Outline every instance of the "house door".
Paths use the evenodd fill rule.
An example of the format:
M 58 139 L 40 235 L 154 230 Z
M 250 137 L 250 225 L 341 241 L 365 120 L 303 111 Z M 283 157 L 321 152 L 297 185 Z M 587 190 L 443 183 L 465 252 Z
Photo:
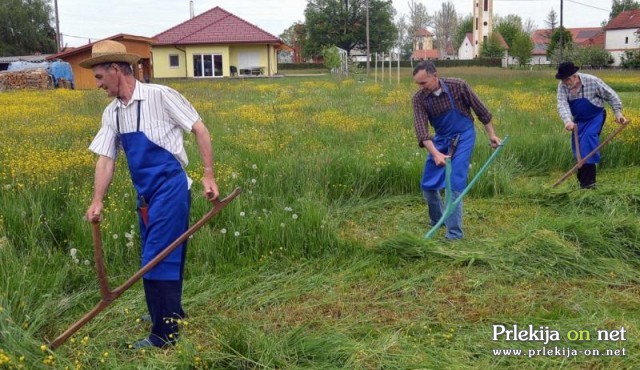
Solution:
M 194 77 L 198 78 L 205 77 L 223 77 L 223 69 L 222 54 L 193 54 L 194 72 Z

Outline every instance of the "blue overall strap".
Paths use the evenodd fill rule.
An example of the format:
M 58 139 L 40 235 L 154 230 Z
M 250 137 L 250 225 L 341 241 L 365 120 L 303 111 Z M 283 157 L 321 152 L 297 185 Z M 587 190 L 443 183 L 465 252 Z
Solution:
M 136 132 L 140 132 L 140 124 L 141 120 L 140 116 L 141 108 L 140 102 L 141 101 L 137 100 L 137 121 Z M 120 134 L 119 115 L 119 109 L 117 106 L 116 111 L 116 130 L 118 134 Z

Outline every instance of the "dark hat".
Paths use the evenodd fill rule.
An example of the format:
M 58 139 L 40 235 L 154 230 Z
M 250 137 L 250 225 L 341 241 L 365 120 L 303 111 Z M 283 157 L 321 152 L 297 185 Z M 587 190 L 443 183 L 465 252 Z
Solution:
M 91 69 L 94 65 L 111 62 L 125 62 L 130 64 L 134 64 L 141 58 L 138 55 L 127 53 L 125 45 L 115 41 L 109 40 L 103 40 L 95 43 L 92 48 L 92 57 L 88 59 L 84 60 L 79 63 L 81 67 Z
M 579 69 L 579 67 L 577 67 L 572 63 L 574 62 L 563 62 L 559 65 L 557 75 L 556 73 L 555 78 L 561 80 L 569 77 L 575 74 Z

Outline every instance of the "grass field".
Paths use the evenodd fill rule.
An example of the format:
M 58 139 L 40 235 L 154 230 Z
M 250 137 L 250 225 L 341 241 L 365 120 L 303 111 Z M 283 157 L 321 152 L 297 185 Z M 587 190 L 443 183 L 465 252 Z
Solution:
M 188 317 L 181 322 L 183 336 L 176 348 L 133 352 L 128 345 L 148 333 L 148 325 L 138 319 L 147 311 L 139 283 L 53 353 L 46 345 L 97 303 L 100 297 L 94 266 L 90 225 L 81 219 L 91 199 L 94 158 L 87 148 L 98 128 L 102 111 L 108 102 L 103 91 L 21 91 L 0 93 L 0 369 L 24 368 L 89 369 L 432 369 L 503 368 L 640 369 L 640 187 L 640 72 L 592 71 L 619 92 L 632 125 L 604 148 L 596 191 L 579 190 L 574 177 L 555 189 L 550 186 L 573 165 L 569 137 L 556 113 L 554 71 L 519 71 L 490 68 L 448 68 L 439 75 L 465 78 L 492 110 L 497 134 L 511 136 L 506 148 L 465 199 L 465 240 L 445 242 L 442 230 L 433 240 L 423 240 L 429 218 L 418 187 L 426 152 L 416 145 L 410 100 L 416 89 L 407 70 L 402 70 L 400 84 L 374 83 L 374 75 L 360 79 L 337 79 L 333 76 L 168 82 L 194 104 L 212 133 L 216 160 L 216 176 L 223 196 L 239 185 L 245 192 L 190 240 L 183 301 Z M 120 157 L 101 226 L 106 264 L 112 287 L 122 283 L 139 268 L 139 238 L 135 210 L 135 195 L 124 161 Z M 193 137 L 188 134 L 189 172 L 194 181 L 192 220 L 196 220 L 210 208 L 200 194 L 201 165 Z M 492 154 L 480 124 L 470 177 Z M 514 341 L 493 331 L 515 329 L 525 331 Z M 494 353 L 511 349 L 525 351 L 520 356 Z M 609 117 L 603 138 L 617 127 Z

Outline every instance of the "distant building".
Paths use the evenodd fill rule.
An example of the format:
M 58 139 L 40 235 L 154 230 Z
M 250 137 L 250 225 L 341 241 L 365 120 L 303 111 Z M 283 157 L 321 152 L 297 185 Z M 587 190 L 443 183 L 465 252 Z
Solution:
M 640 49 L 640 43 L 638 39 L 640 31 L 640 10 L 629 10 L 619 14 L 605 26 L 605 49 L 613 56 L 615 66 L 619 66 L 621 61 L 621 56 L 627 51 Z
M 493 22 L 492 18 L 493 12 L 493 0 L 473 0 L 473 33 L 472 31 L 473 37 L 472 39 L 473 43 L 473 57 L 476 58 L 480 56 L 482 48 L 482 43 L 487 41 L 492 33 Z
M 434 35 L 426 29 L 422 28 L 418 29 L 413 39 L 413 51 L 411 57 L 412 60 L 435 60 L 440 59 L 440 54 L 439 50 L 433 48 L 433 41 Z
M 237 75 L 247 75 L 274 76 L 277 72 L 277 51 L 285 48 L 284 42 L 277 37 L 219 7 L 215 7 L 205 12 L 154 36 L 152 59 L 155 78 L 219 78 Z
M 567 28 L 565 29 L 571 33 L 574 45 L 584 47 L 600 47 L 604 48 L 605 44 L 605 33 L 602 27 L 588 27 L 586 28 Z M 550 64 L 551 62 L 547 55 L 547 51 L 553 32 L 551 29 L 539 29 L 534 31 L 531 37 L 534 48 L 532 52 L 532 64 Z

